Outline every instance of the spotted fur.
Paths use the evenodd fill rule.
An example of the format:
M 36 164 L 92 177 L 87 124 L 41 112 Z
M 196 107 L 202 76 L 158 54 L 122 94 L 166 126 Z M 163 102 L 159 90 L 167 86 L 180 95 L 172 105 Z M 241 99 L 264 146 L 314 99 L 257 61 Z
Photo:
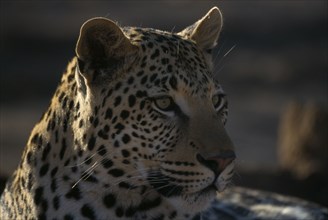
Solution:
M 207 209 L 218 191 L 223 191 L 232 177 L 234 153 L 232 144 L 224 128 L 227 115 L 227 102 L 223 90 L 213 78 L 210 51 L 214 47 L 222 26 L 222 17 L 218 8 L 213 8 L 199 21 L 179 33 L 171 33 L 152 29 L 129 27 L 122 28 L 106 18 L 95 18 L 88 21 L 82 26 L 76 49 L 76 56 L 70 63 L 52 99 L 49 107 L 32 131 L 18 168 L 7 185 L 1 199 L 1 214 L 4 219 L 184 219 L 196 219 L 200 211 Z

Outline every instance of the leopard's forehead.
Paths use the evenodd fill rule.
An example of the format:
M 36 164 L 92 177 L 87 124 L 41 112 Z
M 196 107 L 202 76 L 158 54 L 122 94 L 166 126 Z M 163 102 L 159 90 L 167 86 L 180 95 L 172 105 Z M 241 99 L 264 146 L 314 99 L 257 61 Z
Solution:
M 211 92 L 219 87 L 217 83 L 212 76 L 211 70 L 206 62 L 203 51 L 201 51 L 193 41 L 177 34 L 149 28 L 125 27 L 123 30 L 132 43 L 140 47 L 140 61 L 139 65 L 140 71 L 138 71 L 139 75 L 144 75 L 149 77 L 149 81 L 153 81 L 154 86 L 147 86 L 150 88 L 163 90 L 165 92 L 172 90 L 178 90 L 181 92 L 188 93 L 188 95 L 206 96 Z

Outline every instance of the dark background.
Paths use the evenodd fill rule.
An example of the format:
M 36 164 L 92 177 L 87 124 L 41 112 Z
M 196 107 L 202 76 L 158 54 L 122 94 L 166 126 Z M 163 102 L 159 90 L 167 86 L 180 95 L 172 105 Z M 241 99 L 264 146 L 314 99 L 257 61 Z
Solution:
M 177 32 L 199 19 L 213 6 L 219 6 L 224 17 L 224 26 L 215 55 L 215 74 L 228 94 L 230 108 L 227 129 L 235 144 L 239 160 L 240 174 L 236 184 L 295 195 L 325 204 L 322 200 L 312 197 L 316 187 L 306 182 L 301 183 L 279 172 L 279 166 L 277 158 L 277 143 L 280 118 L 286 107 L 291 101 L 312 102 L 327 106 L 328 83 L 327 72 L 328 35 L 327 30 L 327 1 L 172 1 L 9 1 L 1 1 L 0 14 L 0 66 L 1 70 L 0 101 L 1 107 L 0 130 L 1 134 L 0 147 L 0 176 L 9 176 L 17 166 L 22 151 L 32 128 L 47 106 L 63 71 L 69 61 L 74 55 L 75 44 L 81 24 L 91 17 L 102 16 L 118 21 L 120 25 L 150 27 Z M 307 195 L 294 193 L 295 187 L 287 188 L 283 186 L 288 183 L 297 186 L 303 184 L 300 191 L 307 189 Z M 232 48 L 234 48 L 227 56 L 226 53 Z

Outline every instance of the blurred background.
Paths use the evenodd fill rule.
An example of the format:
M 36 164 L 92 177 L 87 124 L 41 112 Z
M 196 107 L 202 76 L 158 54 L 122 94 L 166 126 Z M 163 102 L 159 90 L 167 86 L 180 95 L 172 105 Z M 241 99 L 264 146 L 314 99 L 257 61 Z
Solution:
M 171 31 L 178 31 L 200 19 L 212 6 L 219 6 L 224 17 L 224 27 L 214 54 L 216 76 L 229 96 L 229 117 L 227 129 L 235 145 L 238 156 L 239 173 L 235 181 L 236 185 L 278 192 L 308 199 L 327 206 L 328 202 L 324 195 L 328 195 L 327 164 L 328 159 L 327 126 L 328 87 L 327 66 L 328 37 L 327 30 L 327 1 L 186 1 L 169 1 L 0 1 L 0 66 L 1 70 L 0 89 L 0 135 L 0 174 L 2 181 L 11 174 L 18 164 L 23 149 L 32 128 L 46 109 L 51 97 L 68 62 L 73 57 L 80 26 L 88 19 L 97 16 L 103 16 L 119 22 L 119 25 L 149 27 Z M 294 169 L 300 164 L 315 164 L 310 168 L 300 171 Z M 298 128 L 303 127 L 309 128 L 307 133 L 298 132 Z M 315 140 L 303 138 L 309 136 L 315 136 Z M 302 118 L 309 118 L 304 123 Z M 294 140 L 304 140 L 299 143 Z M 300 160 L 293 161 L 300 156 Z

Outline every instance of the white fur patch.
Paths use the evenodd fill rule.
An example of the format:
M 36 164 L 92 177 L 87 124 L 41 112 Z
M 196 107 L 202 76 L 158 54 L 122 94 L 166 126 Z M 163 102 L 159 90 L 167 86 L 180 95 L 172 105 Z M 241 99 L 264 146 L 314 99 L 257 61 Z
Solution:
M 235 162 L 231 162 L 223 171 L 218 177 L 215 182 L 215 185 L 219 193 L 225 190 L 231 179 L 233 175 L 234 163 Z

